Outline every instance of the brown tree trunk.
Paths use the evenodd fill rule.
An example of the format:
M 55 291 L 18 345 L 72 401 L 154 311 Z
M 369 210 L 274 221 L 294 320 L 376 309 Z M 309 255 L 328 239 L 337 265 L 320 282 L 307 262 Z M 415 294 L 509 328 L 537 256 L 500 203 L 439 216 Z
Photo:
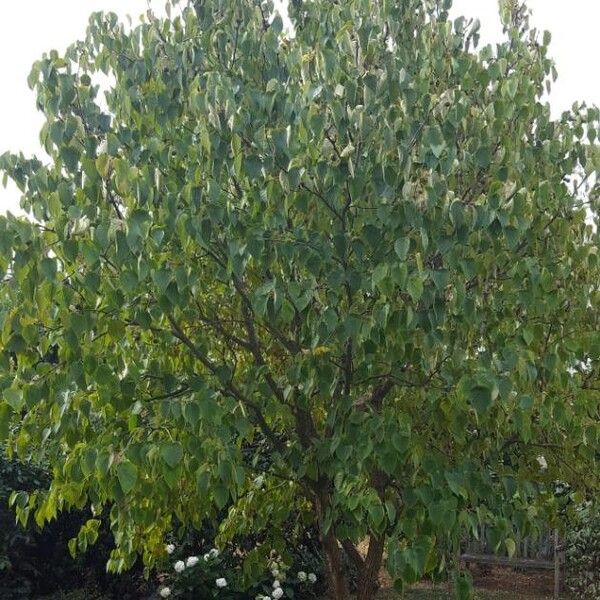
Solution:
M 329 595 L 332 600 L 349 600 L 349 589 L 343 571 L 340 547 L 332 526 L 330 525 L 328 531 L 324 533 L 324 518 L 329 502 L 329 482 L 327 478 L 321 477 L 314 486 L 315 496 L 315 505 L 317 516 L 321 543 L 325 556 L 325 563 Z
M 364 560 L 364 565 L 359 575 L 356 600 L 372 600 L 377 589 L 378 577 L 380 569 L 382 564 L 385 541 L 385 534 L 378 534 L 371 532 L 367 554 Z M 383 504 L 385 498 L 385 489 L 388 478 L 380 469 L 375 469 L 372 473 L 370 478 L 372 487 L 375 489 Z
M 343 571 L 340 550 L 337 539 L 331 528 L 326 535 L 322 536 L 322 543 L 326 559 L 326 568 L 330 600 L 349 600 L 349 595 L 348 586 Z
M 357 591 L 356 600 L 372 600 L 377 590 L 378 575 L 382 564 L 384 547 L 385 536 L 379 536 L 371 535 L 367 555 L 364 560 L 363 568 L 360 572 L 357 585 Z

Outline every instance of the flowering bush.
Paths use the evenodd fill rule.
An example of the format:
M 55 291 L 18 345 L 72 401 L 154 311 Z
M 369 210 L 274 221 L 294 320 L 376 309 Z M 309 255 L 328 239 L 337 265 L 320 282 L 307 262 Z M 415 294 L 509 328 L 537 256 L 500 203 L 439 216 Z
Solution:
M 170 569 L 168 574 L 162 576 L 158 594 L 161 598 L 217 598 L 221 600 L 244 600 L 251 598 L 258 600 L 279 600 L 283 598 L 308 598 L 312 596 L 311 591 L 320 580 L 314 572 L 299 571 L 295 572 L 276 555 L 268 563 L 262 579 L 250 584 L 244 580 L 239 559 L 236 561 L 232 554 L 223 556 L 215 547 L 202 555 L 190 555 L 186 557 L 182 554 L 184 547 L 178 548 L 170 542 L 165 548 L 170 560 Z

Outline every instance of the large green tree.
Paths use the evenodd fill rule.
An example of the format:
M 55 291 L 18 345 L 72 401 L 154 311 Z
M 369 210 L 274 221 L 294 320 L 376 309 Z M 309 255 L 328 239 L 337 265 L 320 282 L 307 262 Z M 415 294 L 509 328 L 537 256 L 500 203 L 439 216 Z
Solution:
M 542 97 L 554 71 L 547 53 L 549 38 L 530 29 L 525 12 L 513 2 L 504 3 L 505 42 L 479 49 L 477 23 L 449 19 L 450 0 L 314 0 L 290 5 L 293 31 L 287 32 L 271 4 L 250 0 L 200 0 L 174 3 L 165 19 L 148 14 L 134 29 L 125 29 L 113 14 L 91 16 L 86 39 L 71 46 L 63 56 L 53 52 L 35 64 L 29 80 L 47 120 L 40 134 L 50 163 L 5 153 L 0 166 L 23 191 L 21 205 L 32 218 L 0 217 L 1 335 L 1 436 L 22 457 L 42 457 L 52 465 L 53 484 L 46 493 L 15 495 L 18 514 L 44 523 L 65 508 L 90 504 L 95 514 L 108 510 L 117 545 L 109 567 L 123 570 L 140 552 L 151 565 L 176 522 L 198 525 L 228 506 L 219 541 L 247 532 L 262 532 L 265 542 L 246 557 L 248 574 L 272 546 L 282 547 L 281 522 L 300 514 L 318 524 L 332 599 L 345 600 L 348 588 L 341 566 L 344 551 L 359 567 L 358 599 L 369 600 L 385 553 L 390 574 L 403 583 L 449 568 L 461 535 L 486 523 L 497 550 L 514 552 L 515 530 L 526 535 L 557 510 L 552 481 L 560 479 L 581 495 L 597 480 L 599 432 L 599 277 L 596 188 L 588 186 L 598 170 L 599 110 L 578 105 L 555 121 Z M 94 540 L 96 523 L 93 519 L 78 538 L 81 547 Z M 99 100 L 98 73 L 110 75 L 105 104 Z M 368 553 L 361 555 L 355 545 L 368 537 Z

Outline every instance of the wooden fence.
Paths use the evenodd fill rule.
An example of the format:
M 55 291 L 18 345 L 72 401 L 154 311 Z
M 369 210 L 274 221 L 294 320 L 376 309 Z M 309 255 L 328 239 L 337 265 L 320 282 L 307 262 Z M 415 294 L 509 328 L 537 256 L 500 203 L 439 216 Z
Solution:
M 460 560 L 465 563 L 473 563 L 506 566 L 523 569 L 554 570 L 554 598 L 558 600 L 560 596 L 562 575 L 564 560 L 564 553 L 557 530 L 546 532 L 536 538 L 524 538 L 517 540 L 515 553 L 513 557 L 497 555 L 487 542 L 486 527 L 482 526 L 479 532 L 479 539 L 471 538 L 465 541 L 461 549 Z

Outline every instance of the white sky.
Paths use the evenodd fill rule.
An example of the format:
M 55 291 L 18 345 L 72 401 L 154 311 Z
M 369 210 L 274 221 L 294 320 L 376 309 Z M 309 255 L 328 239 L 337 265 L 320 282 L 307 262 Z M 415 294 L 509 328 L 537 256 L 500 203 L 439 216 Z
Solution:
M 0 77 L 4 91 L 0 96 L 0 154 L 6 150 L 22 151 L 26 154 L 39 153 L 38 133 L 43 120 L 35 108 L 34 96 L 27 86 L 26 79 L 32 64 L 43 52 L 54 48 L 61 50 L 84 34 L 89 14 L 96 10 L 116 11 L 121 16 L 128 14 L 136 17 L 147 9 L 147 0 L 19 0 L 15 2 L 4 1 L 0 5 Z M 600 37 L 597 32 L 600 21 L 600 0 L 569 0 L 568 5 L 562 0 L 529 0 L 529 5 L 533 11 L 533 24 L 540 30 L 547 29 L 553 33 L 551 53 L 557 64 L 559 77 L 549 98 L 554 114 L 558 114 L 578 99 L 600 105 L 600 80 L 595 69 L 596 61 L 600 53 Z M 496 0 L 454 0 L 454 14 L 480 18 L 482 25 L 482 44 L 499 40 L 501 33 Z M 19 192 L 11 186 L 4 190 L 0 185 L 0 212 L 18 212 Z M 151 3 L 162 10 L 163 1 Z

